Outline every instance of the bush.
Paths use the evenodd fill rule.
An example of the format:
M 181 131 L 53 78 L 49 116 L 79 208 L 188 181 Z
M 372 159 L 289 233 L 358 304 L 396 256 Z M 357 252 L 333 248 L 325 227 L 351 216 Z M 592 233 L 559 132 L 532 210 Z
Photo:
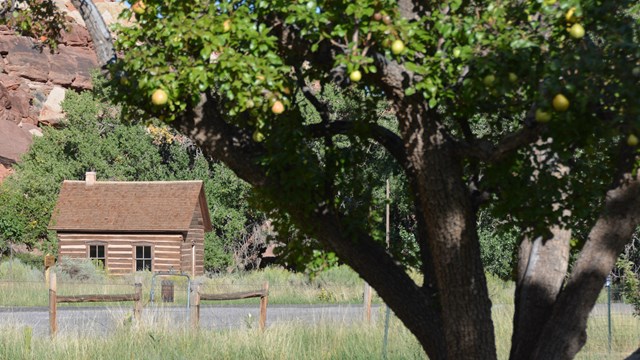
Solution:
M 62 257 L 59 261 L 53 268 L 57 275 L 59 281 L 96 282 L 100 282 L 106 280 L 106 272 L 100 263 L 96 263 L 89 259 L 79 259 Z
M 634 315 L 640 316 L 640 278 L 633 270 L 634 263 L 623 258 L 618 260 L 616 266 L 621 274 L 622 293 L 625 303 L 629 303 L 633 305 L 635 309 Z
M 44 257 L 36 255 L 29 253 L 15 253 L 13 257 L 19 259 L 22 263 L 35 269 L 40 271 L 44 271 Z
M 41 271 L 29 265 L 24 263 L 18 258 L 6 259 L 0 263 L 0 279 L 7 281 L 27 281 L 31 282 L 40 281 L 44 281 L 44 276 Z

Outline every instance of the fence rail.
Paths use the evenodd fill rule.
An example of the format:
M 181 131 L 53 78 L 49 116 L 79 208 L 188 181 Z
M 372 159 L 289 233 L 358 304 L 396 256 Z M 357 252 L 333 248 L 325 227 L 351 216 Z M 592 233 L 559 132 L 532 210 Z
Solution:
M 190 315 L 191 327 L 196 330 L 199 326 L 200 310 L 200 302 L 204 300 L 224 301 L 227 300 L 236 300 L 260 297 L 260 308 L 259 327 L 261 331 L 264 331 L 266 324 L 266 319 L 269 289 L 269 283 L 265 282 L 262 289 L 253 291 L 222 294 L 212 294 L 200 293 L 199 284 L 197 284 L 191 288 L 190 300 L 191 306 Z
M 111 295 L 99 294 L 78 295 L 62 296 L 57 295 L 57 303 L 70 303 L 93 302 L 112 302 L 135 301 L 140 301 L 140 296 L 135 293 L 133 294 L 115 294 Z
M 49 310 L 50 336 L 55 337 L 57 332 L 57 304 L 62 303 L 102 302 L 123 302 L 130 301 L 134 302 L 133 314 L 136 321 L 140 320 L 142 309 L 142 285 L 138 280 L 134 285 L 135 289 L 135 293 L 123 294 L 115 294 L 111 295 L 101 294 L 76 295 L 62 296 L 57 296 L 57 280 L 56 273 L 51 273 L 49 277 Z

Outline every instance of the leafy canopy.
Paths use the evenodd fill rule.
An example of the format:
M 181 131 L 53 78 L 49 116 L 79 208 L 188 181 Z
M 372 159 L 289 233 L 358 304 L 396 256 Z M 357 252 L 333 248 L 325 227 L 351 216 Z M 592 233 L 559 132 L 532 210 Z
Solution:
M 535 125 L 535 112 L 543 112 L 551 118 L 544 129 L 554 136 L 479 170 L 470 161 L 468 178 L 483 179 L 482 188 L 492 190 L 495 216 L 507 217 L 523 228 L 542 232 L 559 219 L 567 226 L 584 227 L 593 217 L 615 165 L 613 155 L 630 134 L 639 133 L 640 50 L 638 46 L 638 5 L 631 1 L 490 1 L 482 4 L 462 1 L 428 2 L 414 20 L 402 16 L 396 2 L 373 0 L 355 2 L 295 1 L 146 1 L 144 14 L 122 13 L 132 23 L 118 27 L 117 47 L 125 56 L 113 69 L 119 88 L 118 97 L 134 108 L 158 115 L 169 121 L 198 101 L 201 92 L 213 91 L 223 99 L 227 121 L 249 130 L 274 153 L 288 153 L 286 160 L 302 164 L 318 157 L 304 149 L 311 135 L 299 132 L 302 126 L 317 122 L 302 110 L 300 81 L 326 83 L 333 82 L 363 90 L 366 96 L 359 98 L 360 116 L 347 119 L 365 128 L 380 118 L 375 105 L 383 100 L 382 95 L 422 101 L 445 116 L 448 133 L 465 149 L 466 145 L 495 144 L 507 133 Z M 301 173 L 290 173 L 293 191 L 311 203 L 318 199 L 307 196 L 321 187 L 323 177 L 311 170 Z M 379 69 L 392 62 L 402 65 L 406 75 L 401 94 L 395 94 L 385 84 Z M 353 154 L 338 150 L 331 152 L 337 169 L 346 169 Z M 153 106 L 149 100 L 156 89 L 165 89 L 170 96 L 167 106 Z M 569 111 L 555 111 L 552 102 L 559 93 L 569 100 Z M 274 169 L 297 169 L 274 157 L 266 163 Z M 362 80 L 349 85 L 348 74 L 358 69 L 364 74 Z M 585 29 L 586 37 L 574 37 L 569 30 L 577 23 Z M 282 102 L 286 111 L 279 116 L 270 111 L 275 102 Z M 348 149 L 366 144 L 352 136 Z M 538 154 L 554 154 L 531 161 L 532 151 Z M 400 52 L 392 46 L 399 40 L 404 46 Z M 565 166 L 570 167 L 571 176 L 561 176 Z M 521 189 L 534 187 L 535 196 Z M 346 119 L 334 111 L 332 119 Z

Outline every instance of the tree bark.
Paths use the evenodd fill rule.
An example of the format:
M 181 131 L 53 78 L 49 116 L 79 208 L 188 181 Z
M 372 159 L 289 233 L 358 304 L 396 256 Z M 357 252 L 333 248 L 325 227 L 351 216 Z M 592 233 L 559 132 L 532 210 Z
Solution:
M 586 328 L 589 314 L 595 303 L 607 276 L 613 267 L 617 258 L 640 222 L 640 183 L 637 178 L 626 177 L 621 184 L 607 193 L 603 210 L 590 233 L 587 241 L 574 267 L 570 278 L 554 305 L 552 314 L 542 331 L 537 348 L 531 358 L 535 359 L 556 360 L 573 359 L 587 341 Z
M 540 338 L 540 334 L 550 315 L 565 278 L 568 266 L 571 231 L 557 227 L 551 228 L 552 238 L 546 239 L 539 237 L 533 240 L 526 238 L 521 242 L 518 261 L 518 276 L 515 297 L 514 330 L 512 337 L 512 345 L 510 359 L 520 359 L 525 360 L 530 358 Z
M 428 245 L 432 256 L 448 359 L 492 359 L 496 356 L 493 324 L 491 317 L 491 306 L 483 267 L 481 262 L 474 207 L 463 179 L 462 166 L 452 143 L 446 137 L 435 111 L 428 112 L 418 104 L 412 104 L 401 100 L 397 106 L 401 132 L 410 166 L 410 177 L 415 178 L 417 202 L 427 230 Z
M 104 20 L 92 0 L 70 0 L 74 7 L 78 10 L 82 17 L 93 42 L 98 62 L 103 67 L 117 59 L 110 32 Z

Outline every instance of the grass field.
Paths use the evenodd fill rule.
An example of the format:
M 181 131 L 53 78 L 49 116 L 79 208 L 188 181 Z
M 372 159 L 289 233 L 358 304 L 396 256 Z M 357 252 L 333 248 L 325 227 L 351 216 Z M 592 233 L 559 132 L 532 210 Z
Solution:
M 88 334 L 82 337 L 69 337 L 61 336 L 53 340 L 46 338 L 31 338 L 28 329 L 21 328 L 5 329 L 0 333 L 0 359 L 206 359 L 363 359 L 382 358 L 384 329 L 383 321 L 373 324 L 356 323 L 349 325 L 338 325 L 331 323 L 323 323 L 311 326 L 296 323 L 269 327 L 263 334 L 253 328 L 218 331 L 203 331 L 193 332 L 157 327 L 149 328 L 133 326 L 123 327 L 111 336 L 99 337 Z M 608 353 L 606 317 L 592 318 L 589 323 L 589 341 L 577 359 L 621 359 L 637 348 L 640 331 L 640 321 L 630 316 L 613 318 L 613 351 Z M 396 318 L 391 319 L 387 352 L 389 359 L 424 359 L 425 355 L 416 340 Z M 508 358 L 512 308 L 503 305 L 494 313 L 499 359 Z
M 152 327 L 138 326 L 123 327 L 117 332 L 107 337 L 88 334 L 78 338 L 61 336 L 53 341 L 47 338 L 34 338 L 28 328 L 14 327 L 0 330 L 0 359 L 242 359 L 246 358 L 269 359 L 361 359 L 382 358 L 383 340 L 383 321 L 373 324 L 355 323 L 348 325 L 323 323 L 312 326 L 294 323 L 269 327 L 265 333 L 258 333 L 255 328 L 214 331 L 189 332 L 165 328 L 161 325 Z M 362 299 L 363 283 L 354 272 L 345 267 L 340 267 L 321 274 L 312 280 L 303 275 L 277 269 L 196 279 L 201 282 L 203 292 L 223 293 L 259 289 L 266 280 L 270 283 L 270 304 L 291 304 L 360 303 Z M 607 316 L 592 316 L 589 321 L 587 344 L 577 359 L 623 359 L 640 345 L 640 320 L 630 315 L 614 314 L 612 321 L 612 351 L 609 353 Z M 13 263 L 12 277 L 7 275 L 5 262 L 0 267 L 0 306 L 47 306 L 47 292 L 42 274 Z M 489 276 L 488 285 L 494 306 L 493 313 L 499 359 L 506 359 L 509 353 L 513 308 L 513 284 Z M 63 295 L 95 293 L 125 293 L 134 291 L 132 286 L 135 275 L 124 277 L 97 276 L 83 282 L 73 282 L 63 276 L 58 286 L 58 293 Z M 425 355 L 415 339 L 398 320 L 392 317 L 388 346 L 388 359 L 423 359 Z M 186 302 L 186 279 L 173 276 L 177 305 Z M 145 302 L 149 298 L 151 273 L 136 274 L 144 283 Z M 161 277 L 157 279 L 156 296 L 159 300 Z

